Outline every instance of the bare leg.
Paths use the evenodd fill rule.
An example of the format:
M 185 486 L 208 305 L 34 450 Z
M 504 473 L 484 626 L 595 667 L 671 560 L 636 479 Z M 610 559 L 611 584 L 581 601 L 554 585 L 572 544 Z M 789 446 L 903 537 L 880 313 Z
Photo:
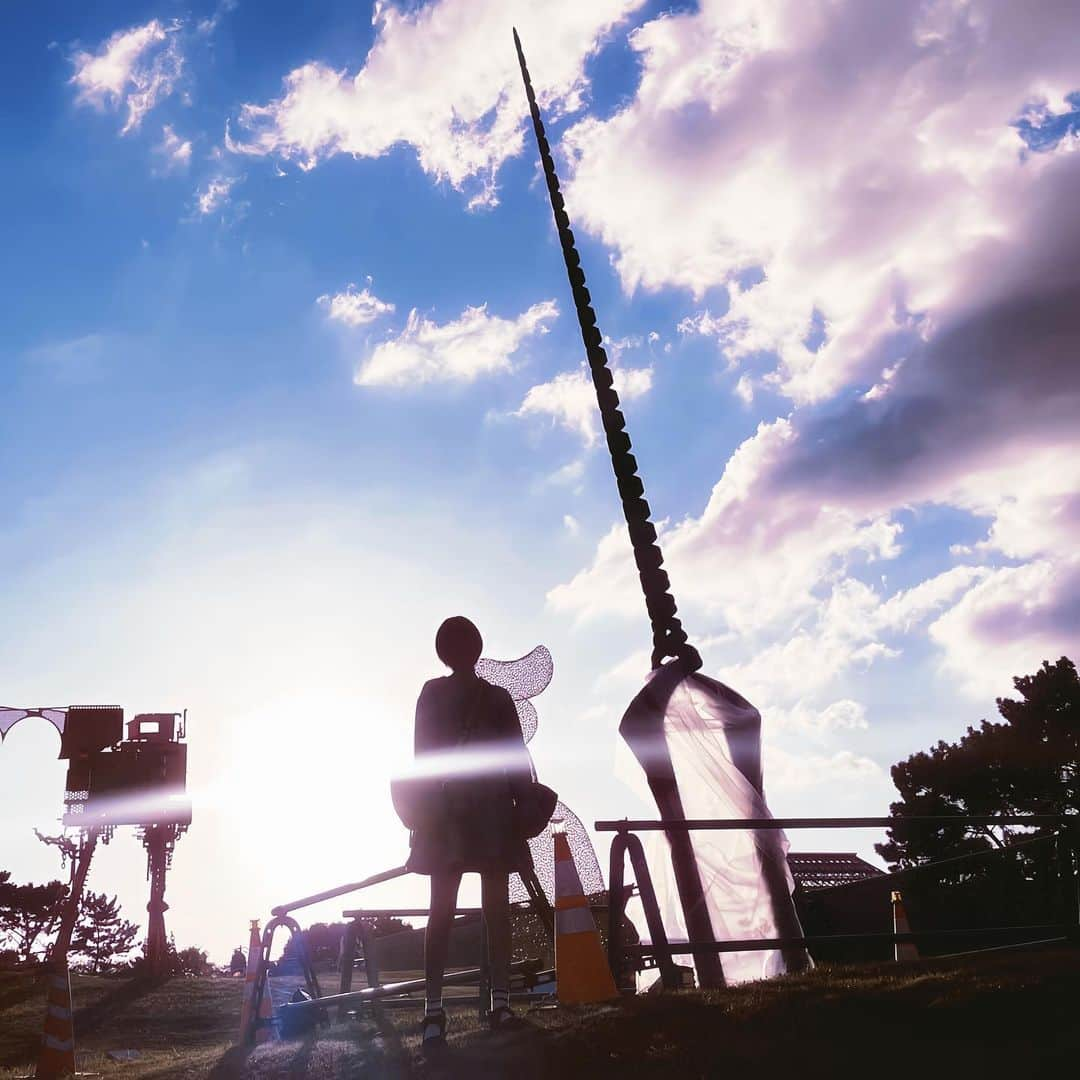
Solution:
M 509 988 L 511 946 L 511 931 L 509 911 L 509 882 L 507 873 L 482 875 L 482 906 L 487 925 L 491 964 L 491 983 L 494 994 L 499 991 L 506 992 Z
M 443 980 L 448 952 L 450 929 L 461 879 L 460 873 L 431 874 L 431 895 L 429 915 L 425 936 L 425 968 L 426 996 L 428 1002 L 441 1001 Z

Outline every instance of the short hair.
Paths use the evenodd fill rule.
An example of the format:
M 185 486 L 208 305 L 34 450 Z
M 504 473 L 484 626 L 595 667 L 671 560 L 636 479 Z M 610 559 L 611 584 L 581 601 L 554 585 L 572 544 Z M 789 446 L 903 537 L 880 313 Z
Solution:
M 435 645 L 437 655 L 444 664 L 454 670 L 472 669 L 480 658 L 483 647 L 483 642 L 479 630 L 469 619 L 463 616 L 455 616 L 447 619 L 441 624 L 436 634 Z

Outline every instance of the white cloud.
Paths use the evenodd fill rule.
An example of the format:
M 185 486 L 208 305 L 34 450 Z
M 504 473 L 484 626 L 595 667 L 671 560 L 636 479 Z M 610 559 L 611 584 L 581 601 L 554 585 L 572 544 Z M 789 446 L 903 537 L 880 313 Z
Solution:
M 192 143 L 188 140 L 183 139 L 175 133 L 172 125 L 165 124 L 162 131 L 162 140 L 154 150 L 165 159 L 165 170 L 186 169 L 190 162 L 192 150 Z
M 731 457 L 701 516 L 690 517 L 663 532 L 662 543 L 677 602 L 720 621 L 721 625 L 744 633 L 788 623 L 819 605 L 819 590 L 841 580 L 851 564 L 897 557 L 900 526 L 886 513 L 867 514 L 820 502 L 812 491 L 783 491 L 771 485 L 768 476 L 794 436 L 789 420 L 761 426 Z M 592 565 L 548 593 L 548 603 L 556 610 L 586 618 L 606 612 L 638 612 L 637 573 L 621 524 L 601 541 Z
M 25 356 L 30 363 L 49 372 L 59 382 L 65 384 L 79 384 L 92 380 L 100 374 L 109 342 L 103 334 L 91 333 L 74 338 L 36 346 L 26 351 Z
M 717 336 L 723 331 L 723 317 L 714 317 L 707 308 L 691 316 L 684 317 L 677 325 L 676 329 L 678 333 L 685 336 L 692 335 Z
M 784 731 L 808 733 L 817 736 L 838 732 L 866 730 L 868 726 L 865 707 L 860 703 L 850 699 L 839 699 L 822 708 L 813 706 L 801 700 L 789 709 L 773 707 L 764 712 L 764 721 L 769 731 Z
M 595 393 L 590 374 L 583 368 L 576 371 L 559 373 L 553 380 L 530 387 L 514 416 L 522 418 L 534 416 L 547 417 L 554 423 L 578 435 L 588 449 L 596 444 L 599 437 L 598 411 Z M 628 368 L 614 367 L 612 371 L 614 386 L 622 401 L 628 402 L 645 396 L 652 388 L 653 368 Z
M 213 34 L 225 16 L 235 10 L 238 5 L 238 0 L 221 0 L 212 14 L 199 20 L 196 25 L 196 32 L 205 36 Z
M 571 536 L 575 536 L 579 535 L 581 527 L 579 522 L 573 515 L 565 514 L 563 518 L 563 524 L 565 529 Z
M 1077 84 L 1072 43 L 1080 32 L 1080 8 L 1031 11 L 1021 6 L 986 2 L 895 0 L 886 9 L 852 0 L 702 0 L 699 10 L 663 15 L 634 31 L 630 40 L 643 65 L 637 96 L 611 118 L 582 120 L 563 137 L 574 164 L 566 192 L 576 221 L 615 249 L 615 264 L 627 288 L 678 286 L 697 294 L 727 284 L 731 309 L 717 317 L 705 311 L 679 325 L 682 332 L 717 334 L 729 358 L 774 350 L 780 357 L 776 383 L 797 401 L 820 400 L 860 373 L 908 313 L 934 310 L 962 299 L 964 262 L 981 244 L 1018 234 L 1029 190 L 1049 163 L 1042 154 L 1022 159 L 1023 142 L 1011 123 L 1030 102 L 1060 103 Z M 826 341 L 817 351 L 806 343 L 817 311 L 826 325 Z M 748 271 L 761 271 L 757 285 L 739 285 Z
M 126 108 L 127 115 L 122 134 L 137 129 L 145 116 L 162 100 L 172 94 L 180 77 L 183 59 L 176 36 L 180 23 L 165 24 L 155 19 L 144 25 L 116 32 L 94 52 L 79 50 L 71 57 L 76 71 L 71 80 L 77 89 L 76 101 L 103 110 L 110 108 Z
M 580 109 L 587 87 L 584 65 L 606 35 L 644 0 L 550 0 L 540 6 L 532 0 L 440 0 L 409 10 L 386 1 L 374 7 L 375 42 L 355 76 L 314 60 L 286 74 L 282 97 L 263 105 L 245 104 L 237 128 L 243 133 L 228 143 L 236 152 L 294 159 L 307 169 L 338 153 L 377 158 L 401 143 L 413 147 L 423 170 L 436 179 L 468 191 L 472 207 L 496 203 L 495 176 L 504 160 L 522 151 L 526 106 L 510 32 L 515 24 L 522 35 L 538 96 L 551 117 Z
M 1080 646 L 1080 615 L 1075 598 L 1080 592 L 1080 558 L 1073 556 L 1059 560 L 1040 559 L 1021 566 L 997 568 L 930 626 L 930 636 L 944 651 L 943 665 L 961 690 L 972 697 L 984 699 L 1011 692 L 1011 677 L 1034 672 L 1043 660 L 1055 660 L 1062 655 L 1076 656 Z
M 972 566 L 958 566 L 891 596 L 873 615 L 875 622 L 883 629 L 906 633 L 954 601 L 986 578 L 990 571 L 985 568 Z
M 631 36 L 643 64 L 636 96 L 608 118 L 577 123 L 561 140 L 571 159 L 564 186 L 575 223 L 606 242 L 626 290 L 681 287 L 698 297 L 725 287 L 730 305 L 708 307 L 680 321 L 678 332 L 715 337 L 726 361 L 772 365 L 765 377 L 742 375 L 735 390 L 744 399 L 763 384 L 787 394 L 796 407 L 737 448 L 704 511 L 667 529 L 663 542 L 677 599 L 708 632 L 727 627 L 753 635 L 759 654 L 811 672 L 816 698 L 857 661 L 886 655 L 930 619 L 949 671 L 988 674 L 982 687 L 1074 646 L 1080 583 L 1073 560 L 1080 541 L 1080 370 L 1075 361 L 1080 342 L 1080 217 L 1075 211 L 1080 145 L 1074 137 L 1031 153 L 1013 123 L 1023 114 L 1037 124 L 1071 109 L 1064 96 L 1078 88 L 1073 43 L 1080 31 L 1080 8 L 1021 7 L 984 0 L 896 0 L 883 8 L 845 0 L 703 0 L 697 9 L 653 19 Z M 891 597 L 852 576 L 860 563 L 900 555 L 899 513 L 930 504 L 986 519 L 986 539 L 953 550 L 985 565 L 956 567 Z M 639 608 L 628 544 L 616 531 L 602 542 L 590 567 L 548 595 L 553 607 L 579 616 Z M 765 687 L 765 664 L 736 673 Z M 798 701 L 796 685 L 787 685 L 787 708 Z M 1003 557 L 1026 561 L 1022 567 L 999 567 Z
M 812 787 L 825 788 L 830 785 L 873 784 L 884 779 L 884 771 L 873 759 L 848 751 L 839 751 L 831 755 L 791 753 L 774 744 L 766 746 L 764 755 L 766 788 L 773 793 L 794 791 L 803 792 Z
M 529 337 L 548 332 L 546 323 L 559 315 L 554 300 L 546 300 L 532 306 L 515 319 L 505 319 L 488 313 L 486 305 L 466 308 L 458 319 L 440 325 L 412 310 L 403 331 L 394 339 L 378 344 L 357 372 L 354 381 L 361 386 L 387 385 L 404 387 L 435 381 L 471 382 L 481 376 L 510 370 L 512 356 Z
M 746 405 L 752 404 L 754 396 L 754 387 L 752 379 L 747 375 L 743 373 L 738 380 L 734 389 L 735 395 Z
M 351 327 L 366 325 L 395 310 L 395 305 L 380 299 L 370 291 L 370 280 L 368 286 L 358 290 L 354 284 L 349 284 L 345 291 L 332 295 L 325 294 L 319 297 L 317 303 L 325 309 L 329 318 Z
M 231 191 L 237 181 L 235 177 L 219 176 L 210 180 L 197 194 L 197 204 L 199 215 L 207 216 L 223 208 L 228 203 Z
M 585 470 L 585 462 L 583 458 L 578 458 L 558 467 L 545 478 L 544 483 L 551 486 L 560 487 L 568 487 L 577 492 L 582 491 L 582 481 Z

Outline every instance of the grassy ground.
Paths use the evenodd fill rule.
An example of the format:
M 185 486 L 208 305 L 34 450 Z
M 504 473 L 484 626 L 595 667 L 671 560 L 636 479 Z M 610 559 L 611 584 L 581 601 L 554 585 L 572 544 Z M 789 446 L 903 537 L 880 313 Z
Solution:
M 155 986 L 86 977 L 74 979 L 79 1069 L 109 1077 L 244 1080 L 278 1077 L 333 1078 L 337 1077 L 406 1078 L 429 1076 L 530 1080 L 546 1077 L 798 1077 L 899 1076 L 916 1080 L 940 1076 L 962 1080 L 1075 1076 L 1080 1054 L 1080 951 L 1065 950 L 1039 953 L 998 953 L 976 959 L 927 961 L 916 965 L 819 968 L 812 973 L 719 991 L 640 996 L 615 1005 L 545 1011 L 531 1015 L 534 1031 L 496 1039 L 478 1029 L 472 1008 L 451 1008 L 451 1053 L 438 1071 L 424 1066 L 417 1055 L 415 1028 L 420 1006 L 390 1009 L 337 1023 L 306 1039 L 263 1045 L 247 1055 L 231 1047 L 237 1023 L 241 985 L 225 979 L 179 979 Z M 0 976 L 0 1078 L 6 1080 L 29 1073 L 40 1031 L 43 992 L 29 977 Z M 105 1057 L 107 1049 L 139 1049 L 139 1062 L 119 1065 Z

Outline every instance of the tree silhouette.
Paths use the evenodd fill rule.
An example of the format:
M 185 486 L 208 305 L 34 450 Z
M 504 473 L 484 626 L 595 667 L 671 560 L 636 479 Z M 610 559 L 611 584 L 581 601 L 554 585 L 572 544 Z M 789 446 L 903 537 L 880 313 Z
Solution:
M 892 768 L 891 776 L 902 798 L 889 808 L 897 823 L 887 830 L 889 842 L 875 845 L 877 852 L 895 868 L 906 868 L 932 859 L 1003 846 L 1022 829 L 999 827 L 973 828 L 961 825 L 931 826 L 903 820 L 922 815 L 1055 814 L 1080 814 L 1080 683 L 1074 663 L 1064 656 L 1054 664 L 1045 660 L 1038 672 L 1012 680 L 1021 698 L 998 698 L 997 706 L 1004 723 L 982 721 L 978 728 L 969 727 L 958 743 L 940 742 L 928 752 L 917 753 Z
M 84 896 L 71 948 L 72 953 L 86 957 L 86 969 L 95 974 L 100 974 L 117 966 L 117 962 L 134 948 L 139 926 L 122 918 L 116 896 L 110 898 L 104 893 L 87 892 Z
M 10 875 L 5 872 L 5 879 L 0 882 L 0 927 L 14 946 L 22 962 L 28 964 L 33 961 L 38 940 L 43 937 L 48 941 L 58 927 L 69 888 L 61 882 L 54 881 L 41 885 L 32 884 L 18 885 L 8 881 Z

